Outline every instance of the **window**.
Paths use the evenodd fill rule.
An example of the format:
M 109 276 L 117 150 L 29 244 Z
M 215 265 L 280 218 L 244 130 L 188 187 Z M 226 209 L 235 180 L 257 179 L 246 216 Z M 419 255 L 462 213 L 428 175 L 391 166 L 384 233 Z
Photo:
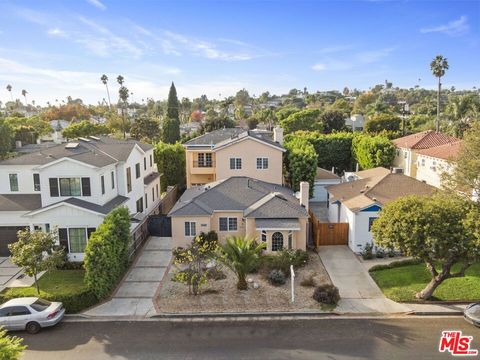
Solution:
M 148 207 L 148 195 L 149 194 L 145 193 L 145 209 L 149 208 Z
M 136 202 L 136 209 L 137 213 L 139 213 L 143 212 L 143 197 L 139 198 Z
M 262 230 L 261 233 L 261 238 L 262 242 L 266 243 L 267 241 L 267 234 L 265 230 Z
M 68 230 L 69 246 L 69 252 L 72 253 L 84 253 L 87 242 L 87 236 L 86 229 L 84 228 L 69 228 Z
M 230 169 L 237 170 L 242 168 L 242 159 L 240 158 L 230 158 Z
M 131 174 L 131 169 L 129 166 L 126 170 L 127 184 L 127 192 L 131 192 L 132 191 Z
M 81 178 L 82 188 L 82 196 L 91 196 L 90 178 L 88 178 L 84 177 L 86 178 Z
M 113 170 L 111 173 L 111 186 L 113 190 L 115 187 L 115 175 Z
M 407 159 L 408 155 L 408 152 L 406 151 L 404 151 L 404 159 Z
M 423 157 L 421 160 L 421 166 L 425 166 L 425 160 Z
M 105 179 L 103 174 L 101 177 L 101 187 L 102 195 L 105 194 Z
M 396 149 L 396 156 L 400 156 L 400 150 L 398 149 Z
M 18 175 L 16 174 L 9 174 L 10 187 L 10 191 L 19 191 L 18 184 Z
M 35 302 L 30 305 L 35 311 L 40 312 L 41 312 L 47 309 L 51 304 L 49 301 L 38 298 Z
M 156 184 L 156 194 L 157 200 L 159 197 L 159 186 L 160 185 Z
M 151 155 L 149 156 L 150 162 L 150 167 L 154 166 L 153 165 L 153 156 Z
M 193 222 L 186 221 L 185 224 L 185 236 L 196 236 L 196 224 L 197 223 Z
M 283 234 L 279 232 L 275 232 L 272 236 L 272 251 L 281 251 L 283 248 Z
M 219 220 L 219 231 L 237 231 L 237 218 L 233 217 L 220 217 Z
M 288 249 L 292 249 L 293 245 L 293 231 L 290 230 L 288 233 Z
M 58 234 L 59 242 L 60 246 L 64 248 L 67 252 L 69 251 L 68 238 L 68 229 L 66 228 L 59 228 L 58 230 Z
M 371 228 L 374 222 L 377 218 L 375 217 L 369 217 L 368 231 L 370 232 L 371 230 Z
M 257 158 L 256 161 L 256 168 L 259 169 L 268 169 L 268 158 Z
M 49 178 L 50 196 L 53 197 L 58 197 L 59 195 L 58 183 L 58 179 L 56 178 Z
M 155 201 L 155 190 L 152 186 L 152 201 Z
M 40 178 L 39 174 L 33 174 L 34 190 L 35 191 L 39 191 L 41 190 L 40 185 Z
M 199 153 L 198 156 L 198 166 L 201 167 L 212 167 L 212 154 L 210 153 Z
M 59 178 L 60 196 L 81 196 L 81 182 L 80 178 Z
M 144 169 L 146 172 L 147 166 L 147 161 L 145 156 L 143 160 L 144 160 Z
M 11 308 L 10 306 L 9 316 L 19 316 L 30 315 L 31 313 L 26 306 L 12 306 Z
M 137 180 L 141 175 L 140 168 L 140 163 L 138 163 L 135 166 L 135 170 Z

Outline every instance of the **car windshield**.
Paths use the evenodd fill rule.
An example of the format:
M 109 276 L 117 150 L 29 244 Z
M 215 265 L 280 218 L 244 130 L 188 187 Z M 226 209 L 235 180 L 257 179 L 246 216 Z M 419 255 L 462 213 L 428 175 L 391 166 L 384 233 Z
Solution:
M 37 299 L 32 305 L 31 303 L 31 307 L 38 312 L 40 312 L 46 310 L 51 304 L 51 302 L 41 299 Z

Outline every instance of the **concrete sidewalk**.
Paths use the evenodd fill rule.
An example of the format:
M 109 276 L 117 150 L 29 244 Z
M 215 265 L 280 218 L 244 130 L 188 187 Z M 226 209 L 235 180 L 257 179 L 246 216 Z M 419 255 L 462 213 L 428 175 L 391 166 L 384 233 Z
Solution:
M 172 257 L 172 239 L 164 237 L 150 237 L 144 247 L 141 253 L 132 266 L 121 284 L 110 300 L 83 313 L 90 316 L 115 317 L 145 317 L 157 314 L 154 308 L 153 299 Z
M 334 285 L 339 288 L 341 299 L 335 311 L 341 313 L 347 314 L 354 313 L 406 313 L 410 311 L 409 307 L 395 302 L 385 297 L 380 289 L 373 280 L 364 266 L 360 262 L 354 253 L 346 246 L 321 246 L 319 249 L 319 255 Z

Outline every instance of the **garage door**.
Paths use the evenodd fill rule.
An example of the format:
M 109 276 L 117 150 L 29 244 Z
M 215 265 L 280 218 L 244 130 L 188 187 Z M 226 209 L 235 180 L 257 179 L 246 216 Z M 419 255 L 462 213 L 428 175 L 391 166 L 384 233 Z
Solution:
M 10 252 L 8 248 L 8 244 L 12 243 L 16 241 L 17 241 L 17 232 L 26 228 L 24 227 L 20 227 L 12 226 L 10 227 L 0 227 L 0 256 L 10 256 Z

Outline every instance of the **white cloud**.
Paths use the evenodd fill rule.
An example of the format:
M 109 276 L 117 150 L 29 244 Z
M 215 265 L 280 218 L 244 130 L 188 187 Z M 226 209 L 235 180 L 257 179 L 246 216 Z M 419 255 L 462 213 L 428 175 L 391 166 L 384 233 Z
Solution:
M 395 49 L 395 47 L 388 47 L 390 48 L 385 48 L 376 50 L 360 52 L 361 53 L 356 54 L 355 58 L 360 62 L 364 64 L 374 63 L 379 61 L 391 54 Z
M 389 47 L 373 50 L 363 51 L 351 54 L 345 54 L 341 57 L 336 58 L 326 57 L 311 67 L 315 71 L 344 71 L 359 67 L 363 65 L 377 63 L 390 55 L 397 47 Z
M 420 29 L 420 33 L 442 33 L 446 34 L 450 36 L 459 36 L 467 33 L 469 30 L 468 20 L 466 16 L 462 16 L 455 20 L 451 21 L 446 24 L 438 26 Z
M 107 7 L 102 3 L 98 0 L 87 0 L 87 2 L 99 9 L 102 10 L 106 10 Z
M 312 66 L 312 69 L 316 71 L 322 71 L 327 69 L 327 65 L 324 63 L 317 63 Z
M 65 38 L 68 37 L 68 34 L 63 30 L 59 28 L 52 28 L 47 31 L 47 34 L 52 36 L 61 37 Z

